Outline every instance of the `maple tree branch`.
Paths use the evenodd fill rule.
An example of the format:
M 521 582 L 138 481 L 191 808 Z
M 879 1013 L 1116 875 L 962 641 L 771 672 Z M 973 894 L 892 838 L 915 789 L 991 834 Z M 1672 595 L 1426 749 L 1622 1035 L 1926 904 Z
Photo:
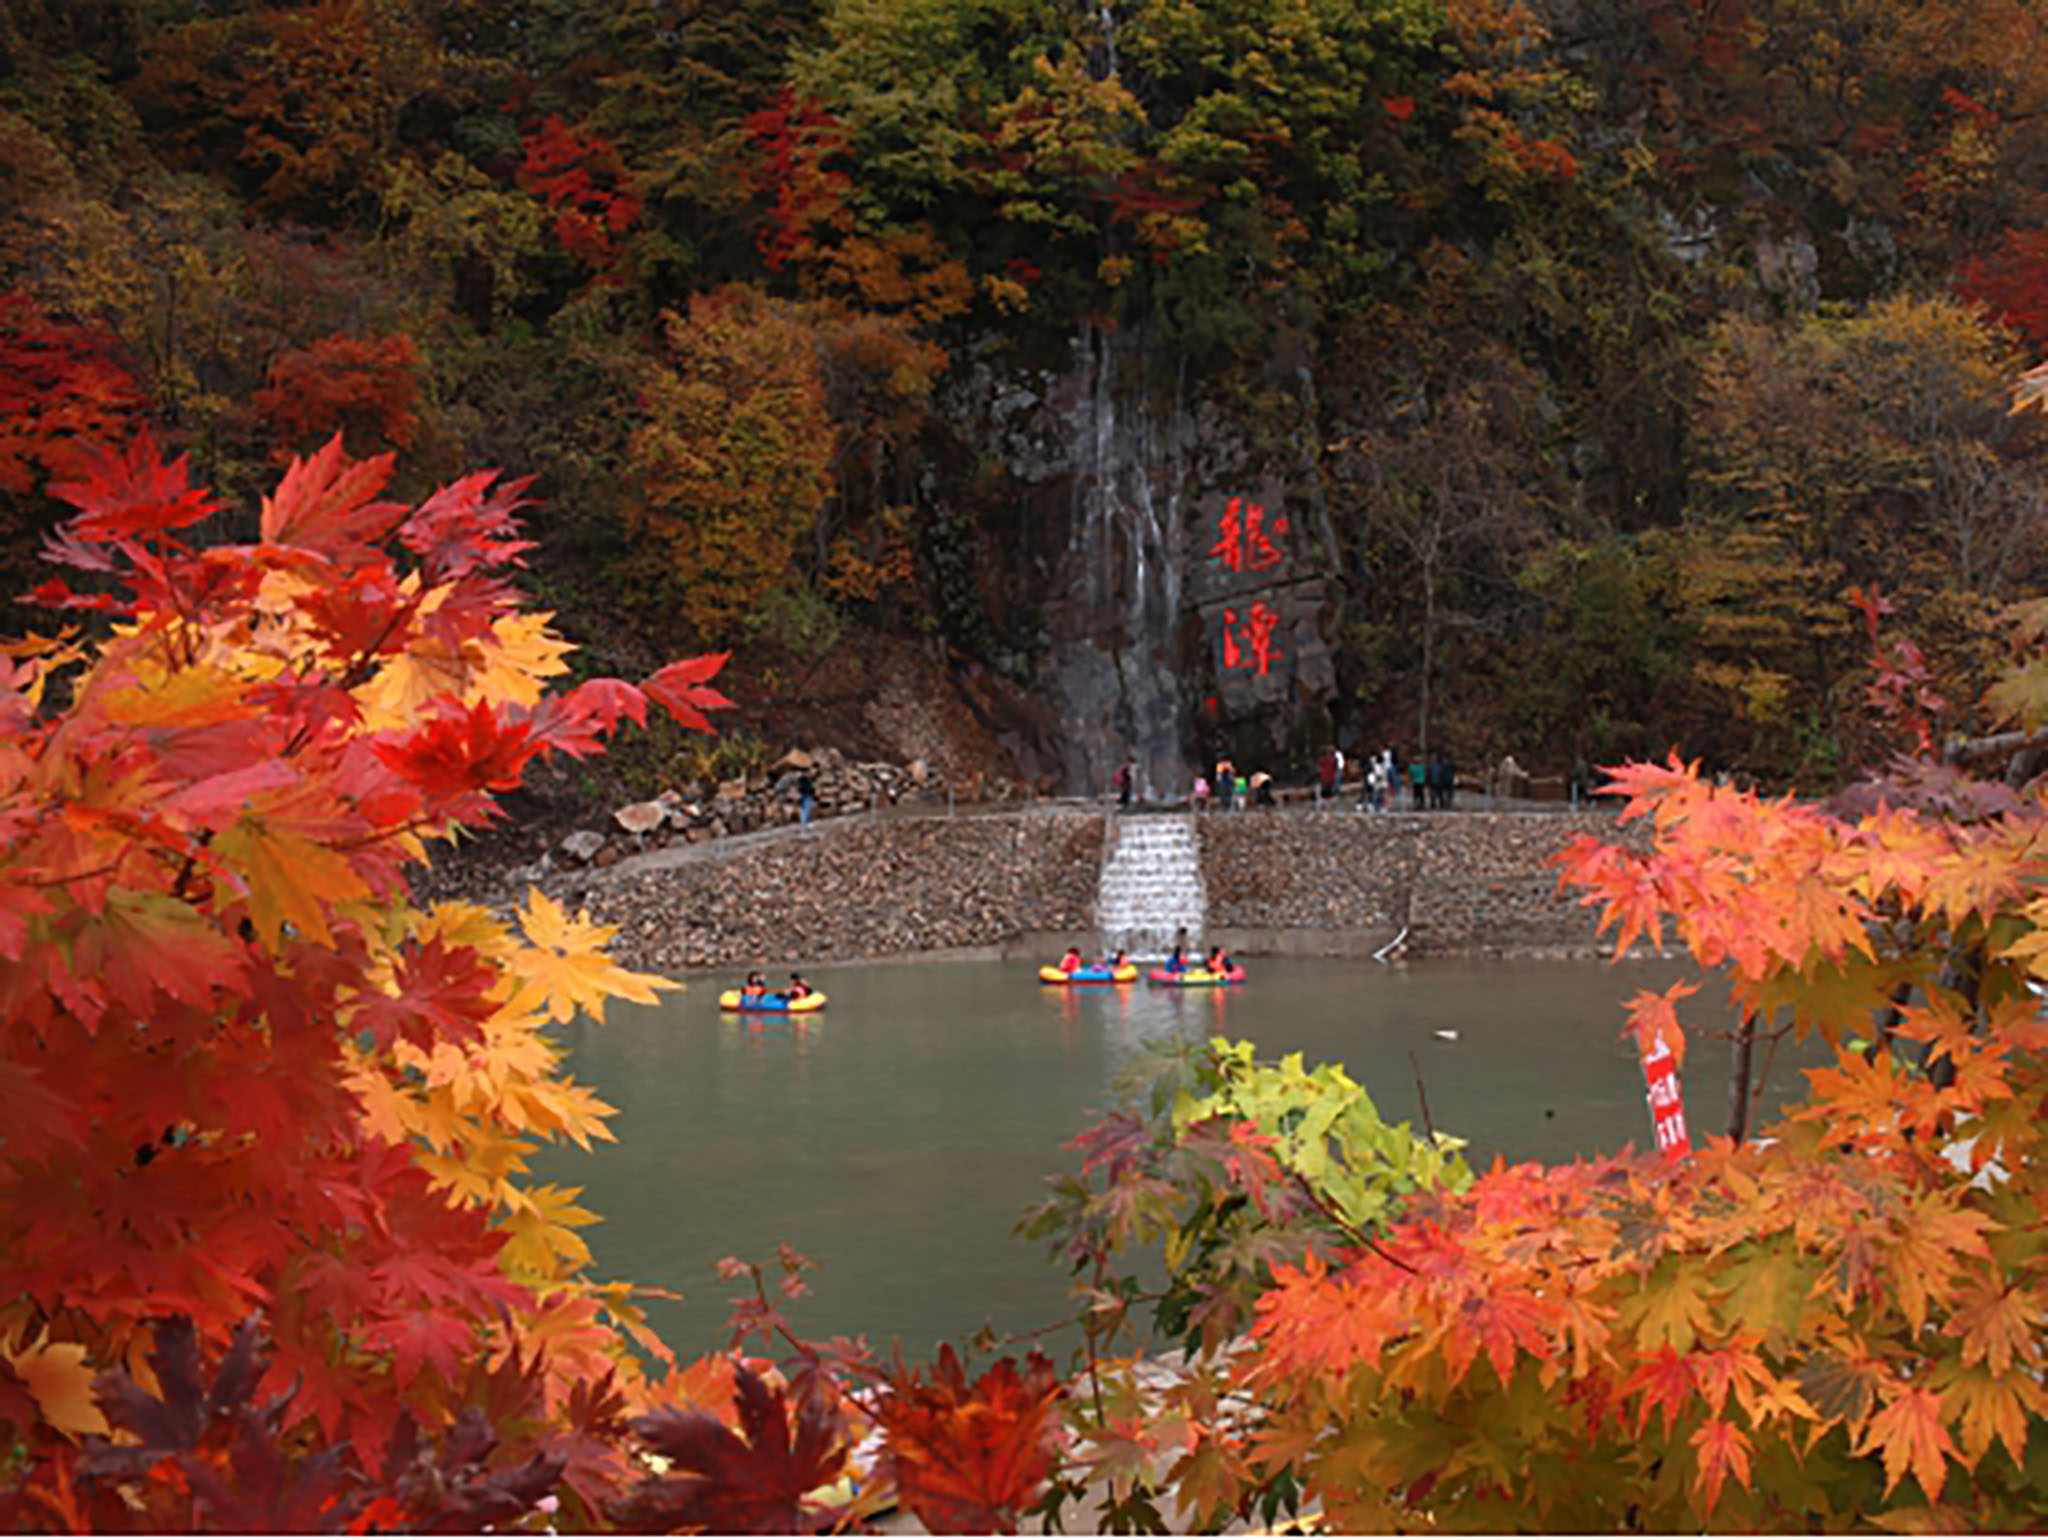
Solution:
M 2002 754 L 2008 755 L 2027 749 L 2048 746 L 2048 726 L 2029 730 L 2017 730 L 1971 738 L 1959 738 L 1946 745 L 1943 755 L 1944 761 L 1952 765 L 1994 758 Z
M 48 878 L 29 876 L 14 877 L 10 880 L 22 886 L 34 888 L 61 886 L 84 881 L 110 874 L 118 870 L 120 863 L 118 859 L 95 867 L 57 877 Z
M 1301 1173 L 1289 1169 L 1288 1173 L 1314 1208 L 1349 1240 L 1412 1276 L 1417 1274 L 1417 1269 L 1384 1249 L 1370 1233 L 1360 1228 L 1313 1188 Z
M 1423 1080 L 1415 1053 L 1410 1049 L 1409 1056 L 1416 1085 L 1425 1132 L 1433 1145 L 1436 1141 L 1436 1134 Z

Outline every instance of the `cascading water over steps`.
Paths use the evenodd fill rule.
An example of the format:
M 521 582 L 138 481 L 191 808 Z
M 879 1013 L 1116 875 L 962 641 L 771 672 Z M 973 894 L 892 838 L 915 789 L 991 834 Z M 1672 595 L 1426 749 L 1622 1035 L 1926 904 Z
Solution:
M 1187 815 L 1133 815 L 1111 819 L 1115 843 L 1101 871 L 1097 902 L 1097 922 L 1107 947 L 1128 949 L 1134 956 L 1163 956 L 1179 937 L 1191 951 L 1200 946 L 1206 906 L 1194 820 Z

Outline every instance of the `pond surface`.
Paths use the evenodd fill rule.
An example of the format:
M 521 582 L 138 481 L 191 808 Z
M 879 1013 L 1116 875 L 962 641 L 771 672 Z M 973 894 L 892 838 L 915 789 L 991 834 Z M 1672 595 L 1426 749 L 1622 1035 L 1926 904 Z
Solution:
M 813 1336 L 864 1333 L 882 1349 L 895 1337 L 912 1357 L 991 1322 L 1004 1332 L 1040 1327 L 1070 1313 L 1065 1277 L 1010 1231 L 1019 1212 L 1042 1197 L 1044 1176 L 1075 1164 L 1062 1146 L 1109 1104 L 1111 1079 L 1148 1038 L 1250 1037 L 1266 1057 L 1301 1050 L 1310 1062 L 1341 1061 L 1388 1119 L 1421 1128 L 1413 1054 L 1436 1127 L 1470 1140 L 1469 1158 L 1560 1159 L 1651 1142 L 1642 1079 L 1633 1047 L 1619 1036 L 1626 998 L 1679 976 L 1675 962 L 1425 962 L 1389 969 L 1366 960 L 1253 960 L 1249 984 L 1224 991 L 1042 987 L 1024 964 L 884 964 L 814 973 L 830 1007 L 810 1019 L 725 1015 L 717 1009 L 718 980 L 701 979 L 659 1008 L 617 1008 L 606 1025 L 571 1028 L 569 1069 L 617 1108 L 615 1144 L 548 1157 L 544 1175 L 585 1189 L 585 1202 L 606 1220 L 588 1232 L 600 1276 L 663 1286 L 686 1298 L 650 1307 L 654 1325 L 686 1357 L 720 1346 L 732 1286 L 714 1277 L 718 1257 L 768 1258 L 783 1241 L 815 1260 L 810 1297 L 789 1308 L 797 1330 Z M 1688 1122 L 1697 1137 L 1724 1124 L 1726 1046 L 1699 1037 L 1687 1076 Z M 1804 1088 L 1791 1054 L 1775 1067 L 1767 1106 Z M 1681 1013 L 1687 1023 L 1717 1023 L 1705 989 Z

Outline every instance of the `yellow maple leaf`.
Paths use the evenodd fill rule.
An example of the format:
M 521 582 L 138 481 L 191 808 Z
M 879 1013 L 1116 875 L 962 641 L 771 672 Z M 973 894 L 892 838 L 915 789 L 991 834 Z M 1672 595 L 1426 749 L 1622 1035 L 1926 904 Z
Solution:
M 477 697 L 494 703 L 535 704 L 543 692 L 545 680 L 567 673 L 566 657 L 574 647 L 548 629 L 551 612 L 509 614 L 496 620 L 492 629 L 492 641 L 478 648 L 469 704 Z
M 17 1346 L 14 1338 L 0 1343 L 0 1355 L 28 1390 L 45 1422 L 73 1441 L 86 1434 L 110 1435 L 111 1429 L 92 1396 L 92 1386 L 96 1371 L 86 1366 L 84 1345 L 69 1342 L 49 1343 L 46 1331 L 29 1343 Z
M 109 722 L 126 726 L 163 728 L 204 726 L 251 717 L 256 713 L 247 701 L 247 683 L 222 669 L 203 665 L 181 668 L 150 681 L 141 681 L 100 694 L 97 703 Z
M 372 732 L 411 727 L 432 702 L 463 697 L 470 670 L 463 652 L 438 639 L 422 637 L 386 662 L 373 676 L 353 692 L 362 715 L 362 730 Z
M 2029 1418 L 2048 1410 L 2048 1396 L 2027 1370 L 1998 1372 L 1979 1365 L 1956 1369 L 1945 1378 L 1942 1403 L 1944 1416 L 1955 1417 L 1965 1459 L 1973 1467 L 1994 1442 L 2003 1443 L 2016 1465 L 2024 1462 Z
M 1945 1193 L 1928 1193 L 1903 1210 L 1898 1217 L 1890 1260 L 1899 1305 L 1916 1333 L 1925 1322 L 1929 1297 L 1944 1295 L 1963 1256 L 1988 1254 L 1984 1231 L 1999 1228 L 1990 1218 L 1977 1212 L 1952 1207 Z
M 508 1276 L 536 1286 L 558 1281 L 591 1262 L 591 1250 L 575 1230 L 598 1222 L 599 1216 L 575 1203 L 582 1190 L 545 1185 L 520 1194 L 521 1203 L 498 1223 L 508 1237 L 498 1257 Z
M 661 990 L 681 987 L 657 975 L 633 973 L 612 962 L 601 949 L 614 933 L 613 928 L 594 924 L 584 914 L 571 919 L 560 905 L 536 888 L 530 888 L 520 925 L 533 947 L 518 954 L 514 965 L 528 990 L 540 995 L 552 1020 L 567 1023 L 582 1009 L 601 1021 L 607 999 L 619 998 L 642 1004 L 656 1004 Z
M 1639 1348 L 1647 1354 L 1666 1344 L 1681 1352 L 1691 1351 L 1699 1331 L 1714 1329 L 1713 1288 L 1700 1262 L 1690 1258 L 1677 1261 L 1666 1277 L 1654 1277 L 1624 1308 L 1624 1316 L 1632 1319 Z
M 286 923 L 318 944 L 330 945 L 333 939 L 327 921 L 331 905 L 370 896 L 370 889 L 348 860 L 330 848 L 249 817 L 219 834 L 214 850 L 242 873 L 247 885 L 251 921 L 266 945 L 276 947 Z

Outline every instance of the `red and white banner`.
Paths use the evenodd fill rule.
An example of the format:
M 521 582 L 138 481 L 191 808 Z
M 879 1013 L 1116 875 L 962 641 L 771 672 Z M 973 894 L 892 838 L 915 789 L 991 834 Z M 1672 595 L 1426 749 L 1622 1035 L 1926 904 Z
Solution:
M 1685 1121 L 1681 1088 L 1676 1062 L 1659 1031 L 1643 1049 L 1642 1058 L 1649 1108 L 1657 1147 L 1670 1159 L 1679 1159 L 1692 1153 Z

